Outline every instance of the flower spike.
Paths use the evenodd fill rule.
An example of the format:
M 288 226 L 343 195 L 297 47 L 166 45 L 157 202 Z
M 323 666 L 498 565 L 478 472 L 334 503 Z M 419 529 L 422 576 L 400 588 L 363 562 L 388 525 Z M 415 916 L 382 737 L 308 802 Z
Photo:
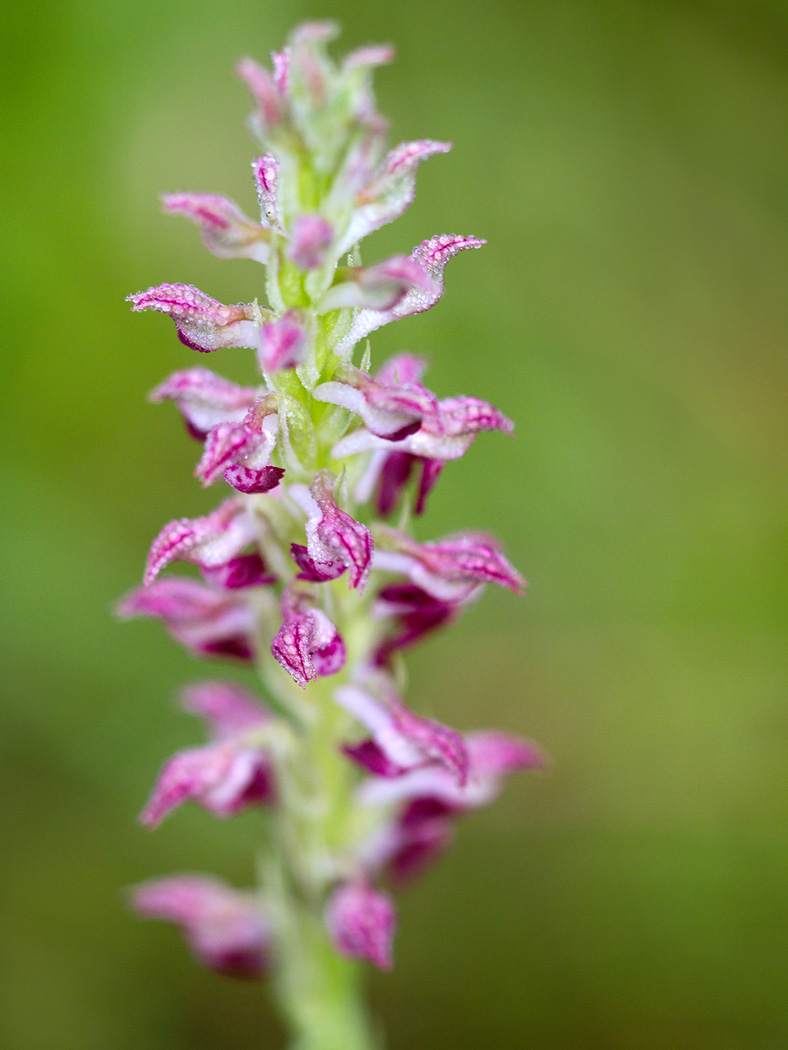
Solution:
M 463 457 L 480 433 L 513 431 L 513 423 L 492 404 L 472 396 L 439 397 L 424 385 L 425 360 L 411 353 L 395 354 L 373 372 L 368 335 L 390 322 L 428 310 L 442 297 L 447 260 L 484 240 L 443 234 L 369 266 L 359 243 L 411 207 L 420 166 L 452 145 L 425 138 L 388 146 L 388 123 L 378 112 L 372 86 L 374 70 L 394 57 L 389 46 L 365 46 L 335 61 L 328 46 L 338 32 L 332 21 L 311 21 L 296 28 L 266 68 L 244 58 L 237 68 L 253 97 L 251 128 L 260 141 L 252 167 L 260 211 L 252 218 L 224 195 L 173 193 L 163 197 L 164 210 L 195 223 L 209 252 L 221 258 L 248 258 L 265 265 L 265 308 L 255 302 L 226 305 L 188 284 L 162 284 L 128 297 L 133 311 L 153 310 L 170 315 L 183 344 L 201 353 L 242 346 L 257 377 L 242 386 L 201 367 L 176 371 L 150 394 L 153 402 L 172 401 L 202 451 L 194 473 L 203 486 L 229 485 L 215 510 L 167 522 L 151 545 L 142 585 L 120 602 L 120 616 L 152 616 L 194 655 L 238 658 L 258 670 L 268 707 L 236 684 L 210 681 L 188 686 L 181 705 L 206 723 L 207 740 L 174 752 L 162 766 L 139 820 L 151 829 L 186 802 L 224 820 L 250 807 L 270 807 L 260 884 L 254 896 L 200 876 L 183 875 L 136 888 L 132 904 L 143 915 L 175 922 L 199 959 L 220 972 L 257 975 L 269 961 L 276 972 L 276 993 L 299 1046 L 372 1046 L 379 1042 L 355 997 L 357 967 L 338 955 L 390 970 L 396 917 L 393 902 L 379 887 L 414 875 L 448 846 L 460 816 L 493 800 L 512 771 L 542 767 L 546 759 L 531 742 L 493 731 L 464 734 L 411 707 L 400 692 L 406 679 L 399 654 L 460 615 L 489 582 L 521 594 L 526 583 L 491 536 L 477 531 L 456 532 L 432 542 L 417 541 L 411 528 L 447 463 Z M 184 575 L 162 571 L 179 561 L 194 566 Z M 394 514 L 395 528 L 376 519 Z

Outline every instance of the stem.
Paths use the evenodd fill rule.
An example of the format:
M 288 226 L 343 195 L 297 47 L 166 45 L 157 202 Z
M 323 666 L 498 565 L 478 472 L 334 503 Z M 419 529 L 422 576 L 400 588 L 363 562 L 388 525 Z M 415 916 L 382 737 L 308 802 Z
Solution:
M 269 818 L 267 850 L 262 863 L 261 880 L 265 911 L 274 923 L 276 944 L 273 983 L 275 1001 L 294 1038 L 291 1050 L 379 1050 L 382 1044 L 365 1006 L 363 987 L 363 964 L 337 953 L 325 925 L 324 911 L 335 882 L 348 874 L 347 865 L 359 815 L 353 798 L 358 776 L 339 748 L 348 737 L 352 719 L 333 699 L 333 693 L 348 671 L 331 678 L 308 683 L 311 717 L 309 723 L 281 738 L 273 753 L 279 799 Z M 366 650 L 371 639 L 365 600 L 355 592 L 348 593 L 346 580 L 340 578 L 333 589 L 333 615 L 341 622 L 349 647 L 349 668 L 355 665 L 359 649 Z M 281 677 L 281 691 L 286 694 L 296 688 L 290 680 Z M 284 706 L 292 706 L 285 694 L 280 698 Z M 269 691 L 274 683 L 268 678 Z

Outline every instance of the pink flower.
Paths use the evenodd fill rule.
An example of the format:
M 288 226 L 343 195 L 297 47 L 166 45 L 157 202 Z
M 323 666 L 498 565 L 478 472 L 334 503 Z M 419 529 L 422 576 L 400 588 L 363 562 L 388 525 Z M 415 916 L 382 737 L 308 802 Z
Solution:
M 335 674 L 344 666 L 346 654 L 343 640 L 331 620 L 319 609 L 312 605 L 309 593 L 297 590 L 291 586 L 283 594 L 281 603 L 283 623 L 272 643 L 271 650 L 275 658 L 302 688 L 306 687 L 307 682 L 316 678 Z
M 373 546 L 372 536 L 366 528 L 337 506 L 329 474 L 322 471 L 308 489 L 304 486 L 291 486 L 290 495 L 308 515 L 306 526 L 307 546 L 292 543 L 291 550 L 292 556 L 302 571 L 299 578 L 317 582 L 334 579 L 350 569 L 350 586 L 363 590 L 370 570 Z
M 429 280 L 429 285 L 413 285 L 412 290 L 398 300 L 393 306 L 362 308 L 356 316 L 348 333 L 336 349 L 337 356 L 347 358 L 357 342 L 382 326 L 394 320 L 428 310 L 440 299 L 443 289 L 443 274 L 446 264 L 451 257 L 464 249 L 481 247 L 486 242 L 477 238 L 454 235 L 440 235 L 425 241 L 413 250 L 410 257 Z
M 196 875 L 181 875 L 142 884 L 132 890 L 130 901 L 133 908 L 145 918 L 163 919 L 180 927 L 196 958 L 204 965 L 219 972 L 235 976 L 252 977 L 260 975 L 265 966 L 270 943 L 270 930 L 259 906 L 252 894 L 237 892 L 218 880 Z
M 369 870 L 376 871 L 387 868 L 398 881 L 411 877 L 442 852 L 451 840 L 455 817 L 490 803 L 499 793 L 507 776 L 518 770 L 533 770 L 543 768 L 547 762 L 545 754 L 533 743 L 498 732 L 487 731 L 468 734 L 464 739 L 469 759 L 468 778 L 461 785 L 445 766 L 435 763 L 398 771 L 393 768 L 374 768 L 369 755 L 350 754 L 373 774 L 359 789 L 359 801 L 377 807 L 395 807 L 391 818 L 359 848 L 357 859 Z
M 418 588 L 442 602 L 464 602 L 475 596 L 483 583 L 496 583 L 519 594 L 523 594 L 526 582 L 505 557 L 497 541 L 487 534 L 479 532 L 457 533 L 430 543 L 421 543 L 401 532 L 381 524 L 376 527 L 376 546 L 373 562 L 374 569 L 406 575 Z
M 255 627 L 251 608 L 245 600 L 232 591 L 228 592 L 188 579 L 172 577 L 155 581 L 148 587 L 139 588 L 126 597 L 118 607 L 119 615 L 126 618 L 142 615 L 149 616 L 162 621 L 176 640 L 198 656 L 226 656 L 247 661 L 252 659 L 254 651 L 252 639 Z
M 165 566 L 175 560 L 185 560 L 196 564 L 215 582 L 233 583 L 237 588 L 239 579 L 249 580 L 245 585 L 271 583 L 274 578 L 265 574 L 265 568 L 258 553 L 255 562 L 250 561 L 255 555 L 247 555 L 241 560 L 241 551 L 256 540 L 256 531 L 253 519 L 240 500 L 233 498 L 224 502 L 208 516 L 191 519 L 184 518 L 167 523 L 154 541 L 148 557 L 144 585 L 149 586 Z M 253 564 L 258 571 L 257 577 L 251 572 Z
M 182 215 L 200 227 L 204 244 L 212 253 L 222 258 L 250 258 L 265 264 L 269 257 L 269 233 L 243 213 L 234 202 L 221 196 L 206 194 L 181 193 L 167 195 L 162 198 L 165 212 Z
M 447 726 L 416 714 L 406 707 L 385 676 L 378 676 L 368 688 L 355 685 L 345 685 L 335 691 L 335 700 L 346 710 L 352 714 L 371 732 L 375 751 L 366 742 L 359 746 L 345 746 L 345 752 L 382 776 L 398 776 L 408 770 L 437 763 L 461 785 L 467 782 L 469 766 L 468 754 L 461 735 Z
M 190 432 L 197 440 L 203 441 L 212 428 L 221 423 L 240 423 L 260 396 L 257 388 L 241 387 L 203 368 L 193 368 L 175 373 L 150 393 L 150 400 L 156 403 L 166 400 L 173 401 L 181 413 Z
M 259 341 L 259 329 L 262 322 L 262 314 L 258 307 L 251 304 L 224 305 L 208 296 L 193 286 L 182 284 L 164 284 L 127 297 L 133 311 L 140 311 L 149 309 L 168 314 L 175 322 L 180 340 L 189 348 L 202 352 L 212 352 L 223 347 L 241 347 L 256 348 Z
M 391 899 L 385 894 L 375 889 L 363 880 L 341 884 L 335 889 L 326 907 L 326 924 L 336 947 L 342 954 L 355 958 L 366 959 L 382 970 L 390 970 L 393 966 L 392 943 L 396 922 L 396 913 Z
M 208 682 L 193 686 L 184 692 L 184 708 L 204 717 L 211 728 L 211 741 L 207 746 L 179 751 L 163 767 L 150 798 L 140 817 L 141 823 L 153 828 L 175 808 L 188 800 L 195 801 L 215 816 L 228 817 L 248 806 L 270 801 L 273 796 L 271 765 L 266 752 L 248 742 L 248 735 L 265 725 L 272 716 L 254 698 L 238 687 L 227 683 Z

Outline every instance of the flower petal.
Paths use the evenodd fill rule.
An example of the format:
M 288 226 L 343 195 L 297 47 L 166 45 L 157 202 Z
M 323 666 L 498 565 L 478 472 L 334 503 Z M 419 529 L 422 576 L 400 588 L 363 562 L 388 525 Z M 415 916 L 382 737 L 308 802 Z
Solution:
M 270 238 L 267 232 L 244 214 L 234 202 L 221 196 L 205 194 L 170 194 L 162 198 L 165 212 L 182 215 L 200 227 L 204 244 L 214 254 L 222 258 L 251 258 L 266 264 L 269 254 L 268 242 Z
M 155 581 L 149 588 L 139 588 L 126 597 L 118 606 L 118 614 L 125 618 L 141 615 L 150 616 L 163 622 L 175 639 L 198 656 L 226 656 L 251 661 L 253 654 L 254 619 L 248 603 L 231 592 L 221 591 L 189 579 L 171 577 Z
M 276 577 L 269 573 L 263 560 L 258 551 L 240 555 L 221 565 L 213 566 L 202 566 L 201 571 L 205 581 L 225 590 L 236 590 L 248 587 L 267 586 L 276 582 Z
M 255 728 L 269 720 L 272 715 L 255 696 L 233 683 L 222 681 L 206 681 L 192 684 L 183 689 L 181 695 L 181 703 L 184 709 L 206 720 L 211 728 L 212 736 L 218 740 L 223 740 Z
M 208 296 L 194 286 L 183 284 L 163 284 L 126 297 L 132 304 L 132 312 L 150 309 L 168 314 L 175 322 L 180 340 L 189 348 L 202 352 L 212 352 L 223 347 L 239 347 L 256 348 L 259 340 L 258 333 L 262 317 L 262 312 L 251 304 L 224 305 Z
M 469 759 L 462 736 L 450 727 L 418 715 L 408 709 L 382 677 L 377 681 L 384 698 L 369 690 L 353 684 L 342 686 L 335 691 L 335 700 L 372 732 L 373 739 L 391 765 L 406 770 L 435 763 L 448 770 L 460 785 L 464 785 L 468 776 Z
M 464 249 L 481 247 L 486 242 L 477 238 L 454 235 L 438 235 L 424 242 L 412 251 L 411 258 L 432 281 L 429 290 L 416 286 L 390 309 L 364 309 L 356 316 L 349 331 L 334 351 L 341 358 L 347 358 L 357 342 L 377 329 L 391 321 L 425 311 L 433 306 L 440 299 L 443 289 L 443 274 L 446 264 L 451 257 Z
M 284 467 L 266 466 L 256 470 L 237 464 L 224 468 L 223 475 L 226 481 L 234 488 L 246 494 L 261 494 L 271 490 L 277 486 L 285 473 Z
M 233 499 L 226 501 L 209 515 L 192 519 L 183 518 L 168 523 L 154 541 L 149 554 L 144 579 L 145 586 L 149 586 L 164 567 L 174 560 L 186 560 L 207 568 L 224 566 L 254 540 L 256 535 L 254 525 L 240 500 Z
M 265 372 L 272 372 L 282 369 L 295 367 L 303 362 L 307 349 L 307 334 L 305 328 L 298 321 L 295 311 L 288 311 L 282 318 L 262 325 L 258 353 L 258 359 L 261 369 Z
M 247 806 L 269 800 L 272 790 L 268 759 L 261 751 L 227 740 L 200 748 L 186 750 L 176 753 L 163 767 L 150 798 L 139 819 L 142 824 L 154 828 L 174 809 L 187 800 L 194 800 L 217 817 L 229 817 Z
M 304 559 L 300 545 L 295 545 L 294 557 L 302 569 L 316 574 L 312 579 L 325 580 L 337 578 L 346 569 L 350 569 L 349 586 L 363 590 L 370 571 L 373 545 L 372 536 L 367 528 L 338 507 L 329 475 L 321 471 L 308 491 L 304 486 L 291 486 L 290 495 L 308 514 L 306 526 L 308 561 Z
M 447 153 L 452 147 L 450 143 L 422 140 L 400 144 L 389 152 L 372 179 L 360 192 L 348 227 L 337 249 L 339 255 L 348 251 L 371 232 L 396 219 L 408 209 L 414 200 L 416 170 L 423 161 L 439 153 Z
M 218 972 L 239 976 L 257 976 L 263 971 L 270 942 L 270 930 L 253 895 L 239 893 L 218 880 L 192 875 L 182 875 L 141 884 L 132 890 L 130 901 L 132 907 L 144 917 L 169 921 L 179 926 L 199 961 Z
M 170 400 L 174 401 L 192 434 L 202 441 L 210 429 L 220 423 L 241 421 L 259 396 L 256 388 L 242 387 L 223 378 L 206 369 L 199 367 L 176 372 L 151 392 L 149 399 L 155 403 Z
M 261 211 L 261 220 L 264 227 L 279 233 L 284 233 L 284 227 L 278 193 L 279 165 L 275 157 L 271 155 L 264 155 L 252 162 L 253 173 Z
M 390 898 L 364 881 L 341 884 L 332 894 L 326 909 L 326 925 L 338 951 L 347 956 L 366 959 L 382 970 L 390 970 L 393 964 L 392 955 L 392 944 L 396 923 L 396 913 Z
M 293 222 L 290 234 L 289 257 L 301 270 L 311 270 L 321 267 L 325 263 L 333 242 L 333 228 L 322 216 L 315 214 L 304 214 L 297 217 Z
M 336 283 L 326 292 L 318 305 L 318 312 L 323 313 L 342 308 L 349 307 L 361 309 L 365 313 L 371 311 L 377 313 L 394 311 L 404 300 L 415 297 L 429 298 L 434 295 L 436 301 L 440 294 L 434 281 L 416 261 L 404 256 L 395 256 L 375 266 L 369 267 L 346 267 L 337 271 Z
M 399 442 L 420 429 L 425 420 L 431 420 L 436 427 L 439 410 L 436 397 L 416 380 L 408 377 L 418 374 L 419 360 L 408 355 L 402 355 L 390 362 L 386 376 L 390 381 L 382 381 L 349 364 L 340 364 L 335 371 L 334 379 L 316 387 L 312 394 L 316 399 L 339 405 L 357 414 L 365 424 L 369 432 L 390 442 Z M 408 379 L 396 381 L 397 365 L 401 361 L 403 373 Z
M 284 114 L 284 100 L 280 88 L 272 74 L 250 58 L 244 58 L 238 63 L 237 73 L 247 84 L 257 109 L 252 119 L 254 132 L 263 140 L 269 131 L 280 123 Z
M 374 557 L 374 567 L 383 571 L 406 574 L 415 585 L 439 600 L 451 602 L 469 600 L 482 583 L 496 583 L 520 594 L 524 593 L 526 582 L 504 556 L 498 543 L 493 537 L 481 532 L 456 533 L 436 542 L 422 544 L 403 533 L 381 524 L 376 527 L 377 544 Z
M 321 610 L 310 606 L 308 597 L 287 588 L 282 597 L 283 624 L 272 643 L 271 650 L 275 658 L 293 678 L 298 685 L 305 688 L 308 681 L 337 673 L 344 666 L 346 653 L 344 643 L 335 626 Z

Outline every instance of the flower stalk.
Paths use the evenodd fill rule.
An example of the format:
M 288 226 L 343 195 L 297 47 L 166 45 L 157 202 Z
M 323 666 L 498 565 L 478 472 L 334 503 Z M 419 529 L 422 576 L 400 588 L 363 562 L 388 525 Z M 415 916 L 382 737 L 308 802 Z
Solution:
M 485 243 L 473 237 L 442 235 L 426 240 L 409 254 L 362 266 L 360 240 L 403 213 L 414 199 L 416 168 L 451 145 L 424 139 L 386 150 L 386 123 L 375 110 L 370 74 L 392 56 L 389 48 L 365 47 L 336 64 L 327 53 L 334 25 L 312 22 L 297 28 L 268 71 L 247 58 L 238 66 L 256 104 L 250 125 L 265 151 L 251 165 L 261 213 L 258 221 L 220 195 L 177 194 L 164 197 L 164 210 L 197 224 L 206 248 L 221 258 L 242 258 L 265 266 L 265 303 L 224 305 L 189 284 L 163 284 L 129 296 L 133 310 L 169 314 L 186 349 L 200 353 L 252 351 L 260 373 L 257 385 L 242 388 L 199 365 L 174 373 L 151 394 L 154 402 L 172 401 L 202 449 L 194 473 L 202 484 L 224 488 L 222 503 L 207 516 L 169 521 L 152 543 L 142 586 L 119 605 L 122 616 L 152 615 L 195 656 L 232 659 L 258 668 L 258 693 L 215 680 L 190 686 L 183 694 L 184 707 L 207 722 L 208 743 L 179 752 L 165 764 L 140 819 L 152 827 L 188 800 L 223 819 L 251 806 L 265 814 L 257 891 L 236 891 L 207 877 L 188 875 L 148 883 L 134 890 L 133 904 L 143 915 L 174 921 L 201 962 L 223 972 L 255 976 L 266 969 L 296 1050 L 373 1050 L 381 1041 L 366 1012 L 362 991 L 364 962 L 390 969 L 396 920 L 390 889 L 419 871 L 448 845 L 458 816 L 494 799 L 509 772 L 541 767 L 544 755 L 530 742 L 494 732 L 464 734 L 414 712 L 405 702 L 402 651 L 458 617 L 489 582 L 521 594 L 526 584 L 491 536 L 469 531 L 422 543 L 413 528 L 446 464 L 465 454 L 481 431 L 512 432 L 512 423 L 492 405 L 473 397 L 439 398 L 422 384 L 425 363 L 412 355 L 399 354 L 373 373 L 367 337 L 383 325 L 433 307 L 442 294 L 445 265 L 454 254 Z M 177 561 L 193 568 L 170 575 Z

